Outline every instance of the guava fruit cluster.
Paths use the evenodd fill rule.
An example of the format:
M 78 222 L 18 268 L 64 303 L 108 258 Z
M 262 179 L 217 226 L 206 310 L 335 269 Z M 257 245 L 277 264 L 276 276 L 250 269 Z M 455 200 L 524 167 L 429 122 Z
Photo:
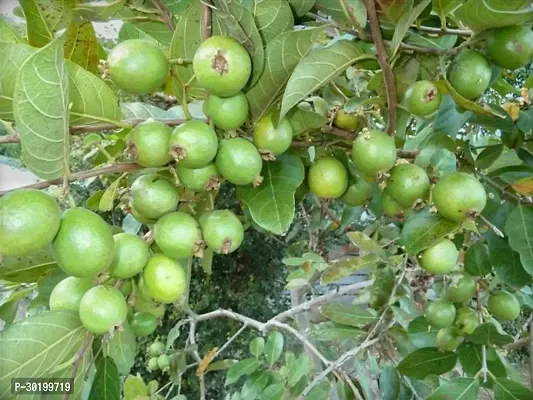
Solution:
M 167 353 L 166 355 L 166 347 L 160 340 L 156 340 L 148 346 L 148 353 L 149 359 L 146 366 L 149 371 L 153 371 L 157 370 L 166 371 L 170 368 L 171 363 L 171 359 Z

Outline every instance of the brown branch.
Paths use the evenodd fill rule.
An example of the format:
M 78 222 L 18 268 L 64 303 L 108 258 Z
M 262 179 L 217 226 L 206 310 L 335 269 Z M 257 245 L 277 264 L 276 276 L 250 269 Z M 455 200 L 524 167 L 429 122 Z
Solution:
M 74 381 L 80 364 L 87 350 L 92 344 L 94 338 L 94 334 L 87 333 L 86 339 L 85 339 L 84 343 L 78 352 L 76 353 L 72 368 L 71 374 L 70 378 Z M 66 393 L 63 400 L 69 400 L 72 393 Z M 74 383 L 71 385 L 74 386 Z
M 376 47 L 378 61 L 382 71 L 387 95 L 388 111 L 388 121 L 387 132 L 390 136 L 394 136 L 395 132 L 396 118 L 396 91 L 393 72 L 388 60 L 387 53 L 381 32 L 379 19 L 376 12 L 374 0 L 364 0 L 365 6 L 367 10 L 372 37 Z
M 158 0 L 152 0 L 154 7 L 158 10 L 167 26 L 168 26 L 171 32 L 174 32 L 175 28 L 175 25 L 173 20 L 172 19 L 172 13 L 168 8 L 162 1 Z
M 212 18 L 211 3 L 206 0 L 201 0 L 202 13 L 201 16 L 201 36 L 202 40 L 206 40 L 211 36 L 212 32 Z
M 18 136 L 19 135 L 12 135 L 8 135 L 0 136 L 0 144 L 17 143 L 21 142 Z
M 516 350 L 522 348 L 526 346 L 530 343 L 530 336 L 523 338 L 517 340 L 512 343 L 503 346 L 505 350 L 509 351 Z
M 333 126 L 325 125 L 326 126 L 322 127 L 322 132 L 327 133 L 333 134 L 333 135 L 344 138 L 353 140 L 356 136 L 354 133 L 334 127 Z
M 121 163 L 123 164 L 118 164 L 100 168 L 91 170 L 78 172 L 73 174 L 69 177 L 69 181 L 77 181 L 107 174 L 132 171 L 144 168 L 136 163 Z M 14 189 L 0 191 L 0 196 L 5 194 L 14 190 L 31 188 L 36 189 L 44 189 L 54 185 L 58 185 L 63 183 L 63 178 L 53 179 L 55 180 L 42 181 L 37 183 L 24 186 Z

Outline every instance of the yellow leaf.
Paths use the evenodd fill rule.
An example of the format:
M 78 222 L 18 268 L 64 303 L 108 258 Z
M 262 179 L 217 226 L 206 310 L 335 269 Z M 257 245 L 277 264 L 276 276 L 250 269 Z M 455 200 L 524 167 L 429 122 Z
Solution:
M 511 186 L 517 192 L 523 195 L 528 195 L 533 194 L 533 177 L 527 177 L 529 178 L 524 178 L 514 182 Z
M 196 371 L 196 376 L 200 376 L 203 375 L 206 369 L 209 365 L 213 359 L 215 355 L 218 350 L 218 347 L 215 347 L 207 352 L 204 357 L 200 362 Z
M 502 107 L 510 116 L 513 121 L 515 121 L 519 118 L 520 108 L 518 104 L 510 102 L 509 102 L 502 104 Z

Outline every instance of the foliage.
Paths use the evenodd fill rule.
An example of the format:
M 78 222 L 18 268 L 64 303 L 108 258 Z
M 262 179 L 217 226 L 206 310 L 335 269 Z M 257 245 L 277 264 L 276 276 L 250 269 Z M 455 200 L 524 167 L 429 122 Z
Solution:
M 164 305 L 154 302 L 170 274 L 151 280 L 142 272 L 129 279 L 119 279 L 107 270 L 91 278 L 95 285 L 112 285 L 120 289 L 132 317 L 134 312 L 149 312 L 158 318 L 160 329 L 146 338 L 136 338 L 125 316 L 105 335 L 95 334 L 74 311 L 49 311 L 48 302 L 55 285 L 67 276 L 53 244 L 26 256 L 0 255 L 0 372 L 0 398 L 8 395 L 12 377 L 74 377 L 76 399 L 224 398 L 229 399 L 476 399 L 485 391 L 497 400 L 533 398 L 533 392 L 517 377 L 506 351 L 527 345 L 527 327 L 533 308 L 533 66 L 511 71 L 491 60 L 484 49 L 487 31 L 509 26 L 532 26 L 533 10 L 529 1 L 502 2 L 497 0 L 374 2 L 370 0 L 222 0 L 204 1 L 138 0 L 78 1 L 24 0 L 18 13 L 25 17 L 25 31 L 0 19 L 0 163 L 33 172 L 42 182 L 34 186 L 55 197 L 62 208 L 85 207 L 103 217 L 112 233 L 124 232 L 141 237 L 152 254 L 163 253 L 152 231 L 169 191 L 170 211 L 192 214 L 195 234 L 204 230 L 205 215 L 215 209 L 228 209 L 245 230 L 243 245 L 233 243 L 225 225 L 217 227 L 221 245 L 211 249 L 201 240 L 178 243 L 188 259 L 169 261 L 186 289 L 177 301 Z M 258 120 L 269 114 L 273 133 L 284 118 L 295 133 L 289 151 L 279 155 L 251 146 L 248 156 L 229 147 L 227 156 L 236 166 L 262 162 L 261 174 L 249 185 L 231 185 L 222 169 L 209 178 L 203 190 L 192 191 L 179 181 L 180 162 L 206 149 L 192 138 L 168 146 L 172 161 L 145 168 L 136 163 L 136 149 L 129 134 L 136 125 L 152 119 L 173 127 L 196 119 L 212 143 L 237 135 L 250 140 Z M 240 87 L 249 105 L 249 117 L 239 129 L 225 131 L 209 124 L 201 106 L 209 93 L 194 77 L 199 45 L 211 35 L 232 36 L 250 58 L 251 72 Z M 113 70 L 105 60 L 110 46 L 96 37 L 94 22 L 122 20 L 118 42 L 137 39 L 168 58 L 170 66 L 167 82 L 152 96 L 133 96 L 113 80 Z M 373 144 L 367 131 L 382 131 L 394 137 L 398 164 L 416 163 L 434 188 L 443 177 L 452 175 L 471 180 L 479 195 L 459 184 L 446 194 L 432 190 L 411 202 L 413 177 L 382 168 L 368 176 L 385 157 L 383 144 Z M 334 157 L 336 168 L 345 169 L 349 187 L 366 188 L 360 200 L 346 197 L 320 198 L 306 179 L 310 166 L 324 157 Z M 447 73 L 455 57 L 468 48 L 486 61 L 484 94 L 476 99 L 464 99 L 460 79 Z M 497 320 L 486 307 L 490 295 L 505 290 L 520 303 L 522 327 Z M 476 279 L 475 296 L 455 306 L 447 301 L 448 289 L 466 273 Z M 213 83 L 232 67 L 229 46 L 204 65 Z M 430 301 L 436 314 L 440 303 L 454 309 L 458 318 L 450 325 L 436 328 L 424 314 Z M 405 93 L 412 101 L 439 103 L 436 112 L 423 117 L 411 115 Z M 10 210 L 1 201 L 6 192 L 0 192 L 0 236 L 11 234 Z M 334 125 L 339 111 L 358 120 L 350 131 Z M 133 201 L 130 189 L 140 176 L 148 176 L 142 194 Z M 367 144 L 364 157 L 350 150 L 356 137 Z M 458 75 L 466 81 L 480 81 L 473 68 Z M 323 172 L 323 185 L 337 183 L 339 175 Z M 442 327 L 456 342 L 442 343 Z M 216 160 L 206 155 L 202 167 Z

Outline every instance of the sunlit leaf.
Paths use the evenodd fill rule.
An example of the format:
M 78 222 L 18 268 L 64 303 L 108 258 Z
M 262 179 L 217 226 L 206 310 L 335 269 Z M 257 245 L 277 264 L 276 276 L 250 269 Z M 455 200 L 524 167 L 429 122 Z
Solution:
M 64 47 L 65 58 L 79 65 L 83 68 L 95 74 L 98 74 L 99 57 L 98 52 L 98 43 L 93 25 L 89 22 L 84 22 L 80 24 L 71 23 L 68 28 L 66 34 L 65 49 Z
M 457 353 L 443 352 L 436 348 L 421 348 L 411 353 L 400 362 L 398 366 L 398 371 L 403 375 L 417 379 L 422 379 L 431 374 L 440 375 L 453 369 L 457 361 Z
M 20 4 L 24 12 L 27 23 L 27 32 L 28 42 L 31 46 L 38 47 L 42 47 L 53 41 L 55 32 L 68 26 L 73 16 L 73 12 L 74 2 L 69 0 L 20 0 Z
M 505 226 L 505 232 L 509 239 L 509 244 L 512 249 L 520 254 L 520 259 L 525 270 L 531 275 L 533 275 L 533 210 L 522 206 L 518 206 L 512 211 L 507 219 Z

